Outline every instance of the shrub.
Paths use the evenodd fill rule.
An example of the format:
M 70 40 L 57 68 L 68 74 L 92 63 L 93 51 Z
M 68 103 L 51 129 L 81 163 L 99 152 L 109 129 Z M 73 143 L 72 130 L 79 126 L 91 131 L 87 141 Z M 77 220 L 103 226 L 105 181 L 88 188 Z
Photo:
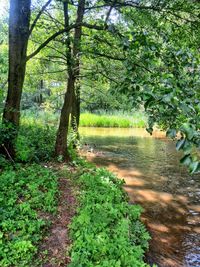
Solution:
M 47 161 L 51 159 L 53 155 L 55 141 L 56 131 L 55 127 L 51 127 L 47 125 L 45 126 L 37 124 L 34 125 L 30 124 L 31 125 L 22 124 L 20 127 L 19 133 L 16 146 L 17 154 L 17 159 L 23 162 L 29 162 L 34 161 L 38 162 L 43 161 Z

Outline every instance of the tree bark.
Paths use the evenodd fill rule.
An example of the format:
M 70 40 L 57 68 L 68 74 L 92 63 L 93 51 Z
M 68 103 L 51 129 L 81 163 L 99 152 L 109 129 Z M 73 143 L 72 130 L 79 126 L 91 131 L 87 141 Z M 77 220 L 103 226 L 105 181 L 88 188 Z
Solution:
M 80 26 L 75 29 L 73 48 L 73 55 L 75 63 L 74 65 L 75 75 L 74 75 L 76 80 L 75 81 L 73 97 L 72 111 L 71 116 L 71 125 L 74 132 L 76 133 L 76 134 L 78 138 L 78 130 L 80 118 L 80 83 L 79 79 L 80 73 L 80 58 L 81 46 L 80 48 L 81 43 L 82 31 L 82 27 Z M 85 10 L 85 0 L 79 0 L 79 5 L 77 13 L 77 24 L 80 25 L 83 21 L 84 14 Z
M 3 147 L 5 146 L 6 150 L 1 149 L 3 154 L 8 156 L 8 152 L 13 159 L 15 155 L 15 146 L 14 146 L 17 135 L 20 117 L 20 105 L 23 85 L 25 76 L 26 64 L 26 59 L 28 40 L 29 36 L 30 16 L 30 10 L 31 0 L 10 0 L 9 30 L 9 62 L 8 85 L 8 91 L 5 105 L 3 113 L 3 117 L 2 121 L 5 126 L 5 135 Z M 9 124 L 11 128 L 7 126 Z
M 66 33 L 66 39 L 65 43 L 66 47 L 66 54 L 67 60 L 68 74 L 67 87 L 64 99 L 64 103 L 61 112 L 59 125 L 56 138 L 55 151 L 55 156 L 58 157 L 62 157 L 63 160 L 68 161 L 70 160 L 70 156 L 67 147 L 67 139 L 69 124 L 71 110 L 73 93 L 74 79 L 73 70 L 72 55 L 70 39 L 70 34 L 67 30 L 69 27 L 69 20 L 68 1 L 64 1 L 63 4 L 64 18 Z
M 70 156 L 67 147 L 67 142 L 68 130 L 69 126 L 70 114 L 72 110 L 72 104 L 75 99 L 75 87 L 76 79 L 79 74 L 79 61 L 80 43 L 82 31 L 82 27 L 79 26 L 75 28 L 73 47 L 73 51 L 71 51 L 71 46 L 69 32 L 66 40 L 66 47 L 68 71 L 68 81 L 67 88 L 64 100 L 64 103 L 61 112 L 59 127 L 57 133 L 56 143 L 55 148 L 55 154 L 58 158 L 60 156 L 66 161 L 70 161 Z M 78 26 L 83 20 L 84 10 L 85 4 L 85 0 L 79 0 L 76 23 Z M 69 28 L 68 4 L 68 1 L 63 3 L 64 10 L 65 24 L 65 29 Z
M 55 149 L 55 154 L 57 157 L 61 156 L 63 160 L 68 161 L 70 160 L 70 156 L 67 147 L 67 139 L 69 124 L 72 101 L 72 97 L 73 91 L 74 78 L 72 74 L 71 77 L 68 78 L 68 82 L 66 94 L 65 95 L 63 107 L 62 107 L 60 119 L 59 126 L 57 133 Z
M 80 85 L 77 81 L 73 95 L 72 107 L 71 118 L 71 126 L 75 134 L 76 132 L 77 136 L 78 138 L 78 132 L 80 117 Z

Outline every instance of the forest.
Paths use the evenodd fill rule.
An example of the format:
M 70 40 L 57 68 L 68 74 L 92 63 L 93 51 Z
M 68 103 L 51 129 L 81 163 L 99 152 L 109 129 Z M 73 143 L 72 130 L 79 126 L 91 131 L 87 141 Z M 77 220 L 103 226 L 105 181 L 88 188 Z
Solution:
M 56 267 L 62 266 L 77 267 L 129 267 L 156 266 L 165 267 L 200 266 L 199 244 L 200 240 L 200 61 L 200 2 L 195 0 L 29 0 L 1 0 L 0 13 L 0 158 L 0 267 L 13 266 L 20 267 L 33 266 Z

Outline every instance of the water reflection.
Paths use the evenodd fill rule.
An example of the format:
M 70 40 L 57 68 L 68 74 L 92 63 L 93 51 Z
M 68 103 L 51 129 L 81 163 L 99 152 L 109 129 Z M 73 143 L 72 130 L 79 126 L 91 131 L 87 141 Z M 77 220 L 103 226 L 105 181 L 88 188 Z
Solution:
M 125 188 L 129 195 L 130 201 L 139 203 L 144 207 L 143 219 L 151 233 L 152 237 L 150 245 L 150 250 L 147 256 L 149 263 L 154 262 L 159 266 L 166 267 L 180 267 L 184 266 L 193 267 L 200 266 L 200 185 L 200 175 L 190 176 L 187 172 L 184 167 L 179 164 L 180 154 L 176 153 L 174 143 L 164 138 L 164 133 L 156 132 L 152 138 L 146 131 L 141 129 L 136 130 L 134 129 L 82 128 L 81 132 L 84 137 L 84 141 L 94 147 L 94 153 L 85 151 L 88 158 L 99 166 L 106 166 L 120 177 L 124 178 L 126 182 Z

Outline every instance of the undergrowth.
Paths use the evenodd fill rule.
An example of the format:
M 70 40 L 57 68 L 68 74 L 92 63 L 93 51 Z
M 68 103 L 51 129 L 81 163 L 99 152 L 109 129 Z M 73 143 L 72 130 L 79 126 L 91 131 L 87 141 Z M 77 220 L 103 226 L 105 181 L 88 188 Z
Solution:
M 42 162 L 51 160 L 53 156 L 54 148 L 55 143 L 56 131 L 55 127 L 46 125 L 36 124 L 25 124 L 25 123 L 20 126 L 16 146 L 17 155 L 17 160 L 24 162 Z
M 19 128 L 18 135 L 16 142 L 16 156 L 15 161 L 23 163 L 30 163 L 34 162 L 38 163 L 51 161 L 54 157 L 54 149 L 56 137 L 56 128 L 47 124 L 42 125 L 40 121 L 33 124 L 33 122 L 27 123 L 23 121 Z M 68 149 L 69 153 L 74 153 L 73 149 L 73 145 L 75 136 L 72 130 L 70 128 L 68 136 Z M 5 128 L 7 126 L 0 124 L 0 144 L 4 143 L 3 139 L 5 138 L 8 139 L 9 137 L 7 132 Z M 3 155 L 0 154 L 0 168 Z
M 56 176 L 49 170 L 41 166 L 35 164 L 28 166 L 19 164 L 14 167 L 8 167 L 1 172 L 0 177 L 1 190 L 0 191 L 0 266 L 5 267 L 10 266 L 25 267 L 31 266 L 35 255 L 38 249 L 37 246 L 49 224 L 45 219 L 40 218 L 40 213 L 45 212 L 54 213 L 56 210 L 58 189 Z
M 81 175 L 77 182 L 80 187 L 80 194 L 79 198 L 80 204 L 77 215 L 74 219 L 71 225 L 72 246 L 71 253 L 71 263 L 69 267 L 135 267 L 147 266 L 143 260 L 144 253 L 148 246 L 149 235 L 143 225 L 140 221 L 141 207 L 137 205 L 130 205 L 127 201 L 127 196 L 123 190 L 122 187 L 123 182 L 105 169 L 95 169 Z

